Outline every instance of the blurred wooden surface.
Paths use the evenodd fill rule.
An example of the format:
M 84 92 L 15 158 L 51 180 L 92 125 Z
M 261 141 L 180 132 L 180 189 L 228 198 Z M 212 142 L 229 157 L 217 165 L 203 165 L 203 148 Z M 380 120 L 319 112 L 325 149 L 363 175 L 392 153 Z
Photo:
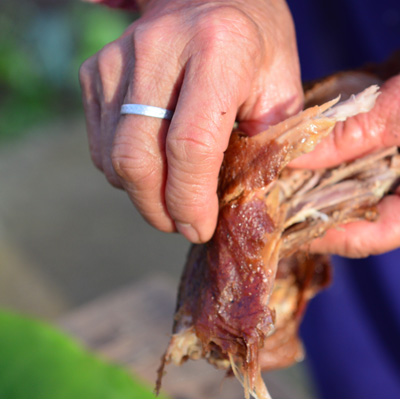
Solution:
M 156 379 L 156 372 L 169 340 L 175 303 L 177 283 L 168 278 L 158 276 L 134 284 L 82 307 L 61 319 L 60 323 L 64 329 L 73 334 L 89 347 L 106 358 L 129 368 L 153 386 Z M 243 390 L 234 378 L 225 378 L 225 371 L 219 371 L 202 360 L 194 362 L 188 362 L 179 367 L 169 365 L 166 369 L 168 373 L 164 376 L 162 388 L 167 395 L 173 398 L 243 398 Z M 267 385 L 274 398 L 295 398 L 310 397 L 309 387 L 304 384 L 303 374 L 298 368 L 270 373 L 265 377 Z

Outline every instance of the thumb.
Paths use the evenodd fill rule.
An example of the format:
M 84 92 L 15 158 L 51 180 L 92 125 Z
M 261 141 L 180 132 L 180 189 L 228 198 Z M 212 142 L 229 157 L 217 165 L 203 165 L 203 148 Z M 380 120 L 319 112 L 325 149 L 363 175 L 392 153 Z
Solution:
M 283 36 L 268 50 L 272 53 L 268 55 L 258 76 L 257 82 L 253 85 L 251 95 L 240 108 L 238 113 L 239 129 L 245 133 L 251 136 L 265 130 L 270 126 L 276 124 L 301 111 L 304 99 L 297 48 L 295 33 L 293 24 L 288 23 L 284 31 L 279 33 Z
M 300 71 L 297 58 L 292 57 L 291 62 L 288 62 L 284 59 L 278 61 L 269 68 L 268 72 L 264 74 L 258 87 L 253 94 L 241 107 L 238 114 L 239 129 L 249 135 L 252 136 L 265 130 L 270 126 L 278 123 L 299 112 L 303 106 L 303 91 L 300 76 Z
M 397 75 L 386 82 L 382 87 L 380 96 L 379 96 L 373 109 L 367 113 L 354 116 L 343 122 L 339 122 L 335 127 L 332 133 L 321 142 L 311 153 L 303 155 L 289 164 L 290 167 L 299 168 L 309 168 L 314 169 L 331 167 L 347 161 L 355 159 L 383 147 L 400 146 L 400 75 Z

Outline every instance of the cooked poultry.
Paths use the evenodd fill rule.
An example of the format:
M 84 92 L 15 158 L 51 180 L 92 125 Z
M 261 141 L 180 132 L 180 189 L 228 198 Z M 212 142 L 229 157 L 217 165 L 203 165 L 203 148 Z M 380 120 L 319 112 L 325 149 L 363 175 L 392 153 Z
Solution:
M 299 326 L 307 301 L 330 281 L 329 257 L 307 254 L 306 246 L 311 240 L 324 234 L 327 229 L 361 218 L 372 220 L 376 217 L 375 206 L 384 195 L 389 192 L 400 175 L 400 159 L 397 148 L 389 148 L 335 168 L 315 171 L 289 169 L 286 165 L 301 154 L 311 151 L 321 139 L 330 133 L 336 123 L 356 114 L 370 110 L 379 94 L 377 85 L 373 85 L 359 94 L 339 103 L 337 98 L 319 106 L 313 106 L 253 137 L 247 137 L 236 132 L 232 136 L 221 168 L 218 191 L 220 208 L 217 227 L 212 239 L 206 244 L 192 246 L 186 264 L 180 285 L 172 338 L 163 359 L 157 384 L 159 389 L 165 364 L 172 362 L 179 365 L 186 360 L 204 358 L 219 368 L 231 369 L 243 385 L 246 397 L 270 397 L 261 377 L 261 370 L 286 366 L 303 359 L 302 347 L 297 335 Z M 370 75 L 361 73 L 343 74 L 336 80 L 327 84 L 330 99 L 345 86 L 354 89 L 376 81 Z M 318 83 L 306 93 L 307 104 L 316 104 L 327 91 Z

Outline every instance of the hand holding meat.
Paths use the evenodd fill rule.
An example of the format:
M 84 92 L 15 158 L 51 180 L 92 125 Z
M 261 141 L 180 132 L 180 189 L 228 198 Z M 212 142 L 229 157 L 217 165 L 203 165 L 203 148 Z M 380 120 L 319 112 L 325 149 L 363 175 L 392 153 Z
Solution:
M 193 242 L 210 241 L 192 246 L 181 282 L 172 338 L 159 372 L 159 388 L 165 364 L 203 357 L 217 367 L 230 369 L 243 384 L 246 396 L 268 397 L 268 393 L 261 379 L 260 369 L 286 366 L 302 358 L 302 347 L 296 335 L 307 301 L 329 282 L 329 258 L 310 252 L 330 252 L 358 256 L 386 251 L 400 245 L 400 218 L 392 213 L 399 205 L 399 198 L 392 194 L 400 176 L 399 141 L 399 77 L 372 75 L 343 75 L 344 87 L 317 85 L 306 92 L 306 106 L 316 106 L 286 119 L 300 109 L 302 101 L 295 44 L 290 15 L 282 2 L 198 2 L 155 0 L 143 5 L 143 17 L 129 28 L 124 35 L 87 62 L 82 69 L 81 76 L 93 159 L 114 185 L 123 187 L 146 219 L 157 228 L 167 231 L 177 229 Z M 171 123 L 140 116 L 128 116 L 120 119 L 119 110 L 122 103 L 146 104 L 176 110 Z M 285 166 L 299 155 L 313 150 L 319 140 L 329 134 L 337 121 L 334 139 L 326 139 L 313 156 L 292 162 L 291 168 Z M 337 105 L 337 94 L 356 93 L 373 83 L 384 84 L 379 98 L 376 84 L 348 101 Z M 328 229 L 360 219 L 376 222 L 354 222 L 338 232 Z M 236 115 L 244 135 L 231 130 Z M 327 239 L 311 242 L 328 231 Z
M 224 152 L 227 148 L 235 118 L 240 121 L 240 128 L 248 134 L 252 135 L 300 110 L 302 106 L 302 93 L 293 25 L 290 14 L 284 1 L 245 0 L 212 2 L 179 0 L 154 0 L 143 5 L 143 16 L 130 26 L 123 35 L 84 63 L 80 75 L 92 158 L 97 167 L 103 171 L 111 184 L 125 189 L 132 201 L 147 221 L 160 230 L 170 232 L 177 229 L 193 242 L 203 242 L 210 239 L 215 229 L 218 211 L 217 183 Z M 175 110 L 172 122 L 132 114 L 120 118 L 120 108 L 123 103 L 138 103 Z
M 344 162 L 349 161 L 375 151 L 393 146 L 400 146 L 400 75 L 395 75 L 382 84 L 381 94 L 378 98 L 375 106 L 370 112 L 358 115 L 336 125 L 333 133 L 318 145 L 312 154 L 305 155 L 291 163 L 291 166 L 303 168 L 322 168 L 334 166 Z M 400 247 L 400 197 L 397 190 L 383 199 L 377 207 L 378 213 L 377 221 L 359 221 L 344 225 L 337 229 L 329 230 L 323 238 L 317 239 L 308 247 L 311 252 L 337 254 L 349 257 L 363 257 L 373 254 L 380 254 Z M 391 65 L 396 66 L 395 71 L 400 71 L 400 53 L 392 58 Z M 375 83 L 382 83 L 376 78 Z M 369 79 L 368 73 L 364 78 Z
M 376 217 L 375 206 L 384 195 L 389 192 L 400 176 L 400 160 L 396 146 L 388 148 L 332 169 L 298 170 L 284 167 L 293 159 L 312 150 L 320 140 L 331 132 L 336 123 L 359 113 L 369 112 L 379 94 L 375 85 L 335 106 L 338 98 L 322 105 L 312 107 L 286 120 L 251 138 L 235 133 L 232 137 L 223 162 L 219 183 L 220 212 L 216 232 L 209 243 L 192 247 L 181 281 L 172 337 L 159 372 L 159 387 L 165 363 L 173 362 L 179 365 L 188 358 L 196 359 L 203 357 L 219 368 L 230 368 L 244 386 L 246 397 L 266 398 L 268 394 L 260 374 L 260 370 L 287 366 L 303 358 L 302 346 L 297 336 L 299 326 L 307 301 L 329 282 L 329 260 L 300 250 L 314 238 L 323 235 L 326 230 L 339 224 L 360 219 L 372 219 Z

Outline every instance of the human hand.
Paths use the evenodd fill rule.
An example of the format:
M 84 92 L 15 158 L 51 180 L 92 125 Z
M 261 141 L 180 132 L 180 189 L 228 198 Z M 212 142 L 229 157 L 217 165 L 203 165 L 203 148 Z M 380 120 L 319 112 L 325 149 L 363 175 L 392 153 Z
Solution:
M 291 163 L 290 167 L 308 168 L 315 169 L 335 166 L 343 162 L 352 160 L 385 147 L 400 146 L 400 74 L 386 81 L 381 90 L 381 94 L 378 98 L 374 108 L 370 112 L 353 117 L 344 122 L 337 124 L 333 132 L 317 146 L 313 152 L 302 156 Z M 314 240 L 311 244 L 309 250 L 316 253 L 329 253 L 356 258 L 364 257 L 383 253 L 400 247 L 400 189 L 397 193 L 385 197 L 378 205 L 379 218 L 376 222 L 360 221 L 354 222 L 341 226 L 341 230 L 333 229 L 329 230 L 324 237 Z
M 215 228 L 218 214 L 217 182 L 224 151 L 227 146 L 236 116 L 240 129 L 250 136 L 300 110 L 302 106 L 302 92 L 293 24 L 289 10 L 283 0 L 228 0 L 221 1 L 179 0 L 150 0 L 144 8 L 142 17 L 131 25 L 119 39 L 111 43 L 82 65 L 80 75 L 91 155 L 96 166 L 103 171 L 111 184 L 126 190 L 130 198 L 145 219 L 156 228 L 168 232 L 178 230 L 193 242 L 204 242 L 211 238 Z M 137 103 L 175 110 L 172 122 L 134 115 L 120 116 L 120 108 L 123 103 Z

